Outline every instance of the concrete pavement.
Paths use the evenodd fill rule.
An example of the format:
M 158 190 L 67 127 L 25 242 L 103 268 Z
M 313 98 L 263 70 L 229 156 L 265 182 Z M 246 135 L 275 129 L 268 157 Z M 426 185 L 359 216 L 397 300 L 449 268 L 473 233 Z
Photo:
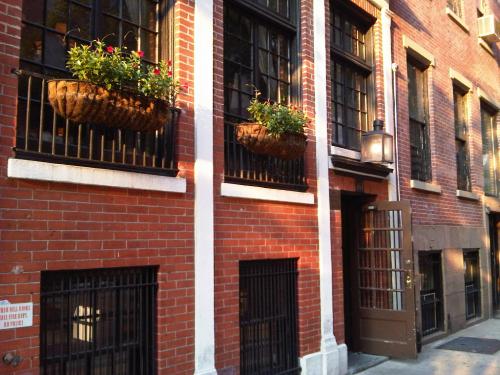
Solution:
M 364 371 L 359 373 L 363 375 L 477 375 L 500 375 L 500 350 L 491 355 L 439 349 L 437 347 L 458 337 L 470 337 L 496 339 L 500 341 L 500 319 L 491 319 L 458 332 L 443 339 L 424 346 L 417 360 L 390 360 Z

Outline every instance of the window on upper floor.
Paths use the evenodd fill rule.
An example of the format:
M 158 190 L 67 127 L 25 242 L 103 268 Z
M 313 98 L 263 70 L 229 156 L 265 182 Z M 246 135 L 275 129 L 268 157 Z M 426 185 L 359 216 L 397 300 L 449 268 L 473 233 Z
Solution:
M 262 99 L 285 104 L 297 103 L 299 98 L 298 77 L 298 47 L 297 4 L 295 0 L 261 0 L 257 1 L 243 0 L 226 0 L 224 4 L 224 116 L 225 124 L 224 131 L 225 181 L 230 182 L 296 190 L 303 190 L 307 188 L 305 179 L 304 158 L 289 161 L 253 153 L 236 141 L 234 125 L 248 120 L 249 116 L 247 109 L 256 88 L 260 91 Z
M 500 162 L 499 133 L 497 117 L 497 111 L 484 102 L 481 102 L 481 116 L 482 138 L 482 159 L 484 183 L 484 194 L 492 196 L 498 196 L 500 191 L 500 177 L 499 168 Z
M 56 115 L 47 101 L 47 79 L 54 77 L 68 77 L 70 73 L 66 69 L 67 52 L 72 46 L 100 38 L 110 45 L 125 47 L 130 51 L 141 50 L 147 63 L 154 63 L 161 59 L 170 59 L 170 40 L 172 24 L 172 0 L 45 0 L 35 1 L 23 0 L 20 60 L 18 116 L 16 148 L 16 157 L 22 158 L 113 169 L 138 171 L 155 174 L 172 175 L 177 174 L 174 146 L 174 130 L 166 128 L 155 132 L 139 132 L 84 123 L 80 124 L 70 122 Z
M 468 142 L 467 109 L 467 92 L 460 88 L 454 85 L 453 88 L 454 116 L 455 133 L 456 155 L 457 177 L 457 189 L 467 191 L 471 191 L 471 184 L 470 163 Z
M 429 129 L 429 120 L 427 86 L 427 69 L 415 60 L 409 58 L 407 62 L 408 86 L 409 113 L 410 127 L 411 172 L 411 179 L 427 182 L 432 180 L 431 167 L 431 159 Z
M 453 11 L 459 18 L 463 19 L 463 0 L 447 0 L 447 7 Z
M 343 147 L 356 151 L 360 151 L 361 136 L 363 132 L 370 130 L 370 125 L 373 119 L 375 97 L 374 92 L 373 69 L 373 43 L 371 26 L 374 20 L 359 15 L 340 3 L 333 2 L 331 6 L 330 28 L 331 32 L 331 85 L 332 89 L 331 98 L 333 129 L 333 145 Z

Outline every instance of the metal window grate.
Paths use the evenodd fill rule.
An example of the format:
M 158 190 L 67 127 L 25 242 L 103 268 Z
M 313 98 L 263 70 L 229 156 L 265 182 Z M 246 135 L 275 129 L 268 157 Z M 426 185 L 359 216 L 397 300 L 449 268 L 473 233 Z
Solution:
M 281 260 L 270 260 L 244 261 L 240 262 L 240 371 L 242 375 L 253 375 L 282 374 L 297 375 L 301 372 L 298 364 L 297 301 L 297 259 L 283 259 Z
M 465 285 L 465 296 L 466 318 L 467 320 L 479 317 L 481 316 L 481 304 L 479 264 L 479 252 L 476 250 L 467 250 L 464 254 Z
M 157 273 L 157 267 L 129 268 L 42 272 L 41 278 L 40 343 L 40 362 L 42 375 L 154 375 L 156 368 L 155 352 Z
M 429 253 L 431 254 L 419 253 L 419 270 L 422 277 L 422 287 L 420 293 L 421 306 L 422 324 L 422 335 L 425 336 L 443 329 L 443 307 L 441 263 L 441 253 Z

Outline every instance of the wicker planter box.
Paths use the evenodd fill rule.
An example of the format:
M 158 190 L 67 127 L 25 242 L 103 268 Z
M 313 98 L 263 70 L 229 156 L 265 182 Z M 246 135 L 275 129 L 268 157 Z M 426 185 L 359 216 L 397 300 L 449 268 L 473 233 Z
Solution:
M 304 154 L 307 142 L 307 138 L 305 134 L 289 133 L 285 133 L 278 136 L 270 135 L 265 127 L 257 123 L 243 123 L 235 126 L 236 140 L 245 147 L 251 151 L 257 154 L 273 156 L 285 160 L 291 160 L 299 158 Z
M 138 131 L 152 131 L 160 129 L 172 120 L 173 114 L 177 109 L 170 107 L 166 101 L 148 98 L 132 92 L 122 91 L 111 91 L 97 85 L 79 80 L 56 79 L 48 81 L 48 91 L 49 101 L 56 113 L 65 118 L 75 122 L 100 124 L 105 126 L 122 128 Z

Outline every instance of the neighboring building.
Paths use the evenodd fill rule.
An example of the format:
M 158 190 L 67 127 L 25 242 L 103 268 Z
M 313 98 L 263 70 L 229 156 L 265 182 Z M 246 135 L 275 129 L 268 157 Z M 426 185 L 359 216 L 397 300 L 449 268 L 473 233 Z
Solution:
M 348 350 L 403 357 L 415 357 L 420 335 L 424 341 L 488 317 L 500 304 L 500 258 L 498 229 L 500 225 L 499 85 L 498 50 L 491 34 L 478 37 L 478 16 L 500 15 L 499 5 L 467 1 L 398 1 L 372 0 L 112 0 L 23 0 L 0 0 L 0 300 L 33 303 L 33 326 L 0 330 L 0 355 L 13 354 L 0 367 L 0 374 L 242 374 L 346 374 Z M 65 76 L 65 50 L 75 43 L 105 37 L 108 44 L 143 50 L 147 61 L 172 60 L 176 77 L 190 88 L 179 97 L 179 124 L 149 134 L 69 122 L 57 117 L 47 102 L 46 77 Z M 256 87 L 266 99 L 298 105 L 309 115 L 308 144 L 304 157 L 289 161 L 253 154 L 236 141 L 234 125 L 249 118 L 246 108 Z M 368 163 L 364 136 L 382 123 L 395 140 L 394 163 Z

